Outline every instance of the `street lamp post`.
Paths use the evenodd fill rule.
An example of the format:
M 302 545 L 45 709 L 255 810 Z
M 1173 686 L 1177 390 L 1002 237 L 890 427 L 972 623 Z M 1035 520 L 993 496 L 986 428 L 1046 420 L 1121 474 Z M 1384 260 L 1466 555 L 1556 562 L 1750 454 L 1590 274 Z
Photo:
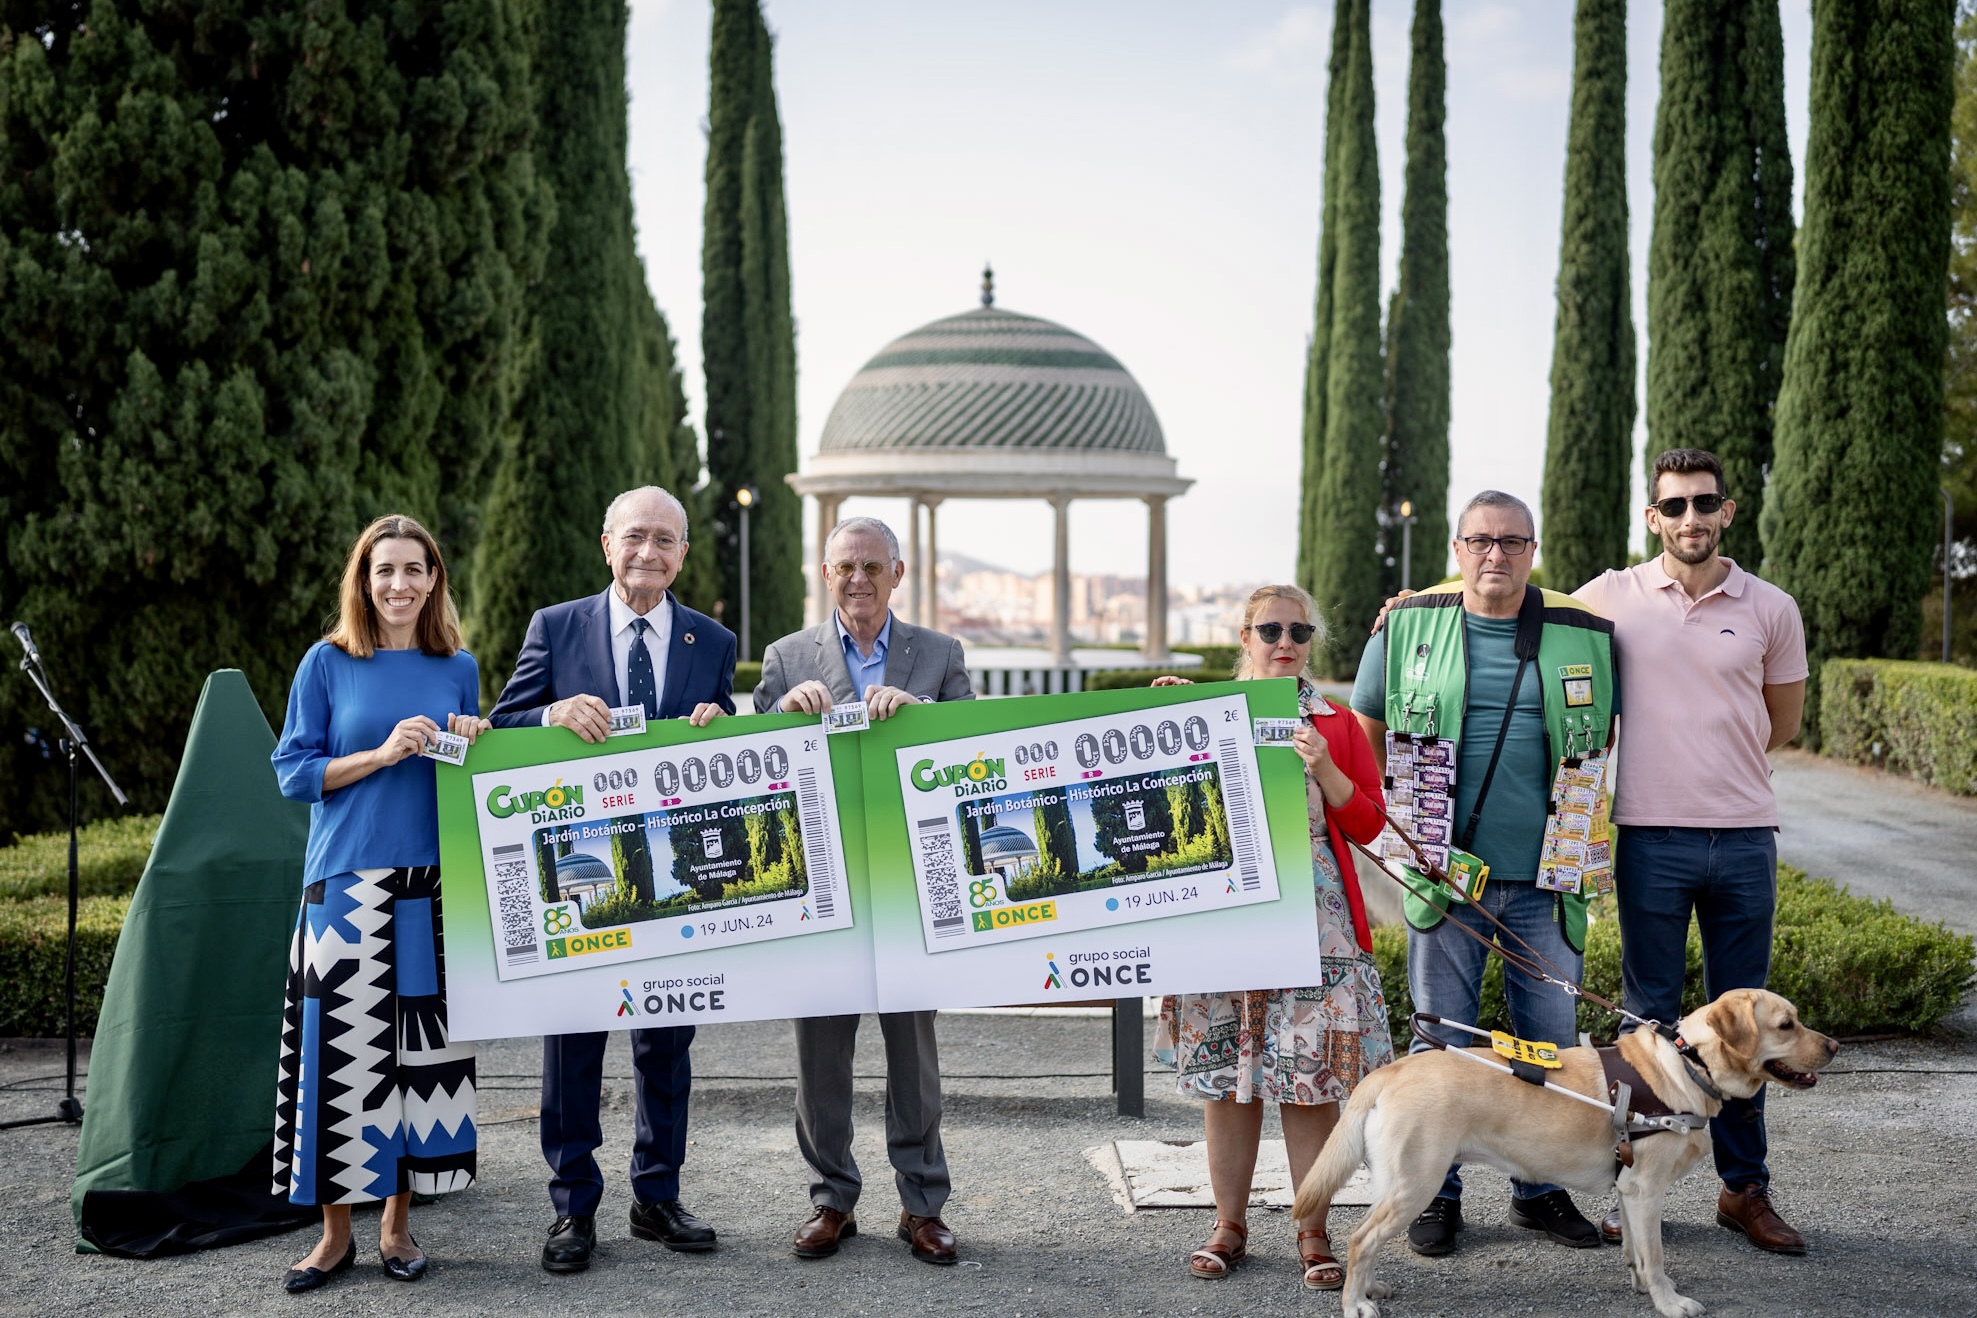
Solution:
M 736 492 L 736 502 L 740 510 L 739 533 L 740 563 L 740 602 L 739 651 L 742 662 L 749 661 L 751 655 L 750 640 L 750 575 L 749 513 L 758 496 L 754 487 L 744 486 Z
M 1399 506 L 1399 521 L 1402 527 L 1403 540 L 1401 558 L 1400 587 L 1404 590 L 1411 589 L 1411 535 L 1412 527 L 1417 520 L 1411 500 L 1403 500 Z
M 1943 550 L 1943 609 L 1941 650 L 1943 664 L 1951 661 L 1952 644 L 1951 615 L 1951 557 L 1953 546 L 1953 529 L 1954 507 L 1952 495 L 1946 487 L 1939 487 L 1945 507 Z

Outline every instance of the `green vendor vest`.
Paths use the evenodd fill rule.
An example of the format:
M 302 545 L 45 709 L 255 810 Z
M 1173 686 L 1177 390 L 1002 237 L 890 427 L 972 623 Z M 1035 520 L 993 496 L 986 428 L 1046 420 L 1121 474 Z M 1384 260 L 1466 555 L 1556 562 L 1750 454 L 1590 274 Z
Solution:
M 1518 658 L 1536 660 L 1523 681 L 1539 680 L 1551 763 L 1605 746 L 1610 736 L 1615 679 L 1612 624 L 1569 596 L 1528 585 L 1520 610 L 1515 645 Z M 1386 722 L 1389 730 L 1460 741 L 1468 686 L 1462 587 L 1459 582 L 1435 587 L 1399 601 L 1388 614 L 1386 625 Z M 1408 922 L 1417 929 L 1432 929 L 1445 918 L 1449 894 L 1410 867 L 1429 899 L 1410 893 L 1405 900 Z M 1583 954 L 1589 896 L 1559 894 L 1561 923 L 1568 942 Z

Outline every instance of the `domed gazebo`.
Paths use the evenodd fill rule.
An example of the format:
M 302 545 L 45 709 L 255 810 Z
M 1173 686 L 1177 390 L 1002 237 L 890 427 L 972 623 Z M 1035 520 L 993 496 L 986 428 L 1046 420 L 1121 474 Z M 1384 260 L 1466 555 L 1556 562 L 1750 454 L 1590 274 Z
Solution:
M 924 625 L 937 626 L 935 509 L 952 498 L 1045 499 L 1055 507 L 1054 602 L 1051 689 L 1063 690 L 1074 666 L 1070 646 L 1069 506 L 1074 499 L 1140 499 L 1147 505 L 1150 524 L 1144 654 L 1155 659 L 1167 656 L 1165 502 L 1190 488 L 1165 452 L 1161 426 L 1132 374 L 1096 343 L 1052 321 L 995 308 L 991 270 L 984 270 L 982 307 L 926 325 L 886 345 L 845 387 L 826 422 L 818 452 L 802 473 L 788 478 L 795 490 L 818 501 L 816 562 L 844 498 L 859 496 L 908 498 L 913 506 L 906 558 L 913 576 L 907 617 Z M 815 621 L 824 617 L 822 599 L 813 592 Z

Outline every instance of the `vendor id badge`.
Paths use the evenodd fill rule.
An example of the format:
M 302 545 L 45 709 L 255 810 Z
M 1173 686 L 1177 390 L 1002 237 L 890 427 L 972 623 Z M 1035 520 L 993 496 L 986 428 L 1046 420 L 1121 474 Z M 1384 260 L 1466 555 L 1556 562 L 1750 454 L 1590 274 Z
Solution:
M 1279 893 L 1267 830 L 1246 698 L 1232 695 L 900 749 L 896 762 L 907 814 L 925 948 L 936 953 L 1278 900 Z
M 490 906 L 496 916 L 497 974 L 508 980 L 853 927 L 829 755 L 815 729 L 787 729 L 474 775 L 473 796 Z

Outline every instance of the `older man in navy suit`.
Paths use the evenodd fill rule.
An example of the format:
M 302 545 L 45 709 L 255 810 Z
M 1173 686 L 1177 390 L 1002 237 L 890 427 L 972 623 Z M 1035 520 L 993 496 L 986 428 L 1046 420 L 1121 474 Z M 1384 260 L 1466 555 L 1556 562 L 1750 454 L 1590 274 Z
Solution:
M 697 727 L 734 710 L 731 691 L 736 658 L 736 637 L 719 623 L 677 602 L 669 589 L 687 553 L 687 517 L 681 503 L 664 489 L 648 486 L 621 493 L 606 512 L 601 540 L 614 583 L 599 595 L 538 610 L 531 620 L 514 671 L 490 717 L 496 727 L 559 726 L 594 744 L 608 736 L 610 707 L 643 704 L 648 718 L 688 717 Z M 550 1272 L 577 1272 L 589 1266 L 604 1181 L 593 1153 L 602 1141 L 599 1111 L 605 1032 L 545 1037 L 540 1142 L 552 1172 L 548 1190 L 557 1215 L 542 1253 L 542 1266 Z M 679 1202 L 679 1169 L 685 1155 L 692 1025 L 631 1031 L 637 1090 L 630 1233 L 683 1252 L 712 1250 L 717 1234 Z

